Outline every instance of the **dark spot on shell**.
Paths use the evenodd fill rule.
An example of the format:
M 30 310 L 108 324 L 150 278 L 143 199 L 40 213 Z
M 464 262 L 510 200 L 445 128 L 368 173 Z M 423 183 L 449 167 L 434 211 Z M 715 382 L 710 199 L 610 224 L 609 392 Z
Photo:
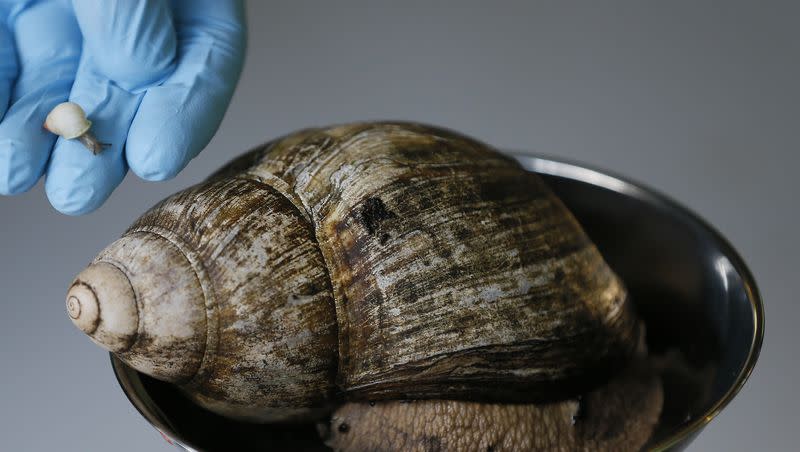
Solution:
M 365 227 L 367 231 L 370 235 L 374 235 L 383 221 L 397 217 L 393 212 L 389 211 L 384 203 L 380 198 L 374 197 L 366 198 L 359 212 L 358 219 L 361 225 Z
M 489 445 L 488 447 L 487 445 L 486 452 L 494 452 L 495 448 L 494 450 L 494 445 Z
M 425 266 L 429 266 L 431 265 L 431 261 L 427 259 L 423 260 L 423 265 Z
M 557 268 L 555 272 L 554 273 L 554 279 L 556 283 L 561 283 L 564 279 L 566 275 L 565 274 L 564 270 L 561 268 Z
M 514 180 L 509 180 L 502 178 L 483 179 L 477 183 L 480 199 L 484 201 L 493 201 L 500 200 L 506 202 L 513 200 L 518 199 L 520 195 L 519 184 L 524 181 Z
M 338 427 L 338 431 L 342 433 L 347 433 L 350 429 L 349 424 L 342 422 Z
M 441 439 L 437 436 L 424 436 L 421 441 L 425 451 L 430 452 L 440 452 L 442 449 Z
M 317 293 L 321 290 L 317 285 L 316 283 L 312 282 L 311 283 L 301 288 L 301 295 L 306 296 L 313 295 Z
M 389 240 L 391 236 L 387 233 L 383 233 L 380 238 L 380 244 L 383 245 Z
M 450 278 L 455 279 L 459 278 L 461 275 L 461 271 L 458 267 L 454 266 L 447 268 L 447 273 Z
M 471 234 L 470 230 L 463 226 L 459 226 L 456 230 L 456 237 L 462 241 L 466 240 L 471 237 L 472 233 Z

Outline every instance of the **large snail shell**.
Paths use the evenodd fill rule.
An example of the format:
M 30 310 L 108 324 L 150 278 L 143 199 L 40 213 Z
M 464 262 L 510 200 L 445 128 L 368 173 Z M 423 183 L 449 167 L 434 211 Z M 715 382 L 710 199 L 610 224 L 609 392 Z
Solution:
M 297 132 L 244 155 L 201 184 L 172 196 L 143 215 L 119 241 L 144 240 L 164 241 L 164 253 L 181 253 L 181 259 L 114 253 L 114 265 L 131 281 L 138 311 L 138 335 L 119 357 L 140 371 L 177 383 L 200 405 L 232 417 L 264 421 L 309 418 L 326 411 L 334 401 L 413 398 L 437 398 L 519 402 L 552 399 L 584 389 L 633 354 L 640 331 L 623 286 L 566 208 L 538 178 L 481 143 L 442 129 L 406 123 L 366 123 Z M 166 339 L 153 338 L 147 319 L 168 319 L 189 304 L 188 312 L 205 312 L 181 321 L 180 335 L 158 330 Z M 103 284 L 84 273 L 108 261 L 104 253 L 79 277 L 73 289 Z M 172 266 L 161 270 L 164 277 L 148 280 L 141 259 Z M 190 287 L 171 285 L 172 281 L 194 280 Z M 115 349 L 95 335 L 96 343 Z

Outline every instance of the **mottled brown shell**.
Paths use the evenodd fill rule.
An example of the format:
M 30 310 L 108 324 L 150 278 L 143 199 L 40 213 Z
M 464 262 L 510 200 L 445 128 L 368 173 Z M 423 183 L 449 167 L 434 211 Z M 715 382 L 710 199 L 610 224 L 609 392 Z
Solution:
M 149 372 L 154 376 L 176 382 L 199 404 L 227 416 L 263 421 L 314 417 L 341 400 L 434 398 L 521 402 L 555 399 L 590 387 L 633 353 L 640 331 L 623 286 L 573 217 L 540 179 L 484 144 L 446 130 L 409 123 L 364 123 L 298 132 L 251 151 L 228 165 L 206 182 L 168 198 L 140 218 L 124 236 L 154 236 L 185 256 L 177 269 L 197 279 L 191 294 L 203 293 L 195 305 L 207 314 L 193 328 L 204 344 L 201 350 L 178 340 L 156 352 L 139 338 L 120 356 L 139 370 L 148 356 L 195 363 L 176 376 Z M 149 311 L 170 310 L 135 287 L 140 319 Z

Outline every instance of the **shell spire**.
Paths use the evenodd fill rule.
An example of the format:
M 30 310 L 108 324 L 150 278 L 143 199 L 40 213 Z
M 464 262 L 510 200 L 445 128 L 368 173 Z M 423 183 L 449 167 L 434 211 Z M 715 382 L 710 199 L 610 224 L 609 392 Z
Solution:
M 98 262 L 91 265 L 80 274 L 73 283 L 67 294 L 67 308 L 69 316 L 75 325 L 86 334 L 93 338 L 96 343 L 113 352 L 123 352 L 129 349 L 136 337 L 139 323 L 139 316 L 134 293 L 127 275 L 115 266 L 105 262 Z
M 206 325 L 206 314 L 202 289 L 189 261 L 172 243 L 157 234 L 139 233 L 124 236 L 105 249 L 98 258 L 77 276 L 69 289 L 66 300 L 68 315 L 75 325 L 101 347 L 115 353 L 136 369 L 162 380 L 174 382 L 190 379 L 199 369 L 205 351 Z

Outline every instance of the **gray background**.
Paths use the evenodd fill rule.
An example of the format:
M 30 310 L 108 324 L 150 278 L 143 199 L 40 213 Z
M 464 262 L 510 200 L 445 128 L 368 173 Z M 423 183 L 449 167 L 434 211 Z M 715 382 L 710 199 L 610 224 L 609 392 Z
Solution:
M 66 318 L 63 297 L 71 278 L 143 211 L 164 196 L 192 184 L 241 151 L 296 128 L 360 119 L 411 119 L 452 127 L 500 147 L 533 150 L 605 167 L 651 185 L 700 213 L 732 241 L 752 268 L 766 301 L 767 335 L 759 365 L 742 392 L 696 441 L 693 451 L 793 450 L 798 422 L 795 381 L 800 380 L 800 366 L 795 363 L 799 308 L 790 288 L 797 284 L 798 187 L 794 182 L 800 131 L 800 9 L 797 4 L 768 3 L 628 2 L 615 5 L 574 7 L 564 2 L 457 2 L 435 5 L 430 2 L 398 2 L 393 6 L 340 2 L 283 4 L 251 1 L 249 5 L 250 44 L 245 71 L 225 121 L 209 147 L 176 180 L 155 184 L 129 177 L 101 210 L 79 219 L 59 215 L 46 203 L 41 184 L 25 195 L 0 200 L 0 451 L 148 451 L 171 450 L 128 402 L 114 380 L 106 354 L 89 342 Z

